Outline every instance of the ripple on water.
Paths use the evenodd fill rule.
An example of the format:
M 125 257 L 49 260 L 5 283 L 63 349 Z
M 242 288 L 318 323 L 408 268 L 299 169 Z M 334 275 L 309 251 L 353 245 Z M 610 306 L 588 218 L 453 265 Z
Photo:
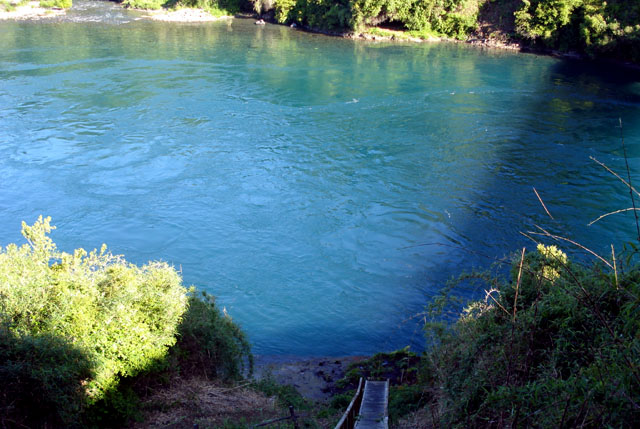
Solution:
M 558 59 L 474 50 L 460 45 L 369 44 L 308 34 L 273 25 L 259 30 L 249 21 L 192 25 L 135 22 L 137 15 L 107 3 L 77 1 L 68 15 L 53 25 L 3 23 L 0 33 L 0 155 L 0 244 L 18 240 L 19 220 L 33 221 L 39 213 L 49 214 L 59 227 L 54 238 L 65 251 L 78 246 L 93 248 L 104 242 L 136 263 L 162 258 L 180 268 L 186 282 L 207 289 L 247 331 L 257 353 L 312 355 L 364 354 L 424 342 L 415 316 L 452 275 L 489 261 L 529 242 L 519 233 L 540 224 L 597 249 L 626 239 L 630 219 L 623 216 L 586 228 L 587 221 L 628 204 L 618 185 L 587 157 L 595 156 L 616 169 L 622 167 L 616 118 L 623 117 L 632 165 L 640 156 L 637 80 L 630 75 L 611 76 L 598 69 L 573 68 Z M 548 220 L 532 190 L 534 185 L 557 220 Z M 460 288 L 463 296 L 477 296 L 477 291 Z M 100 15 L 102 24 L 86 24 Z

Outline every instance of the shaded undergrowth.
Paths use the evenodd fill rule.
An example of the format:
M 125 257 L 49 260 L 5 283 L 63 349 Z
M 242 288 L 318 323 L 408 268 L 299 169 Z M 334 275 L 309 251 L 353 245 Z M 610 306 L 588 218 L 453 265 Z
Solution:
M 433 395 L 431 407 L 444 427 L 507 427 L 526 426 L 549 427 L 575 427 L 630 426 L 639 416 L 640 387 L 638 370 L 640 363 L 640 312 L 640 271 L 636 266 L 614 274 L 600 265 L 584 266 L 573 263 L 556 247 L 539 245 L 536 251 L 525 254 L 515 261 L 510 278 L 491 285 L 485 301 L 475 302 L 466 307 L 464 314 L 454 326 L 437 330 L 435 337 L 437 345 L 424 357 L 433 381 L 429 385 Z

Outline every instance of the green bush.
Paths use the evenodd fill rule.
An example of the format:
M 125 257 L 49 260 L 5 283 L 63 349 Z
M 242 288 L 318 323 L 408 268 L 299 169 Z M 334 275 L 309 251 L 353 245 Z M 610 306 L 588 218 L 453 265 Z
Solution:
M 563 50 L 573 50 L 593 55 L 608 56 L 640 62 L 640 3 L 620 0 L 522 0 L 522 5 L 515 13 L 516 32 L 520 37 L 551 48 Z
M 275 18 L 278 23 L 284 24 L 295 21 L 295 17 L 291 13 L 294 8 L 296 4 L 296 0 L 276 0 L 274 6 L 275 14 Z
M 398 18 L 405 25 L 408 30 L 415 31 L 431 30 L 447 36 L 463 39 L 476 27 L 479 8 L 479 0 L 419 0 L 410 4 L 410 7 L 404 9 L 399 13 Z
M 271 377 L 266 377 L 253 384 L 253 389 L 264 394 L 269 397 L 276 397 L 279 405 L 283 407 L 293 406 L 297 410 L 306 410 L 310 409 L 312 404 L 301 395 L 293 386 L 280 384 Z
M 163 8 L 167 9 L 184 8 L 194 8 L 203 9 L 209 12 L 215 16 L 228 15 L 232 15 L 248 7 L 248 0 L 123 0 L 122 3 L 125 7 L 140 9 L 155 10 Z
M 162 8 L 166 2 L 165 0 L 123 0 L 122 3 L 125 7 L 148 10 L 156 10 Z
M 353 27 L 352 17 L 351 2 L 347 0 L 297 0 L 295 7 L 291 12 L 293 19 L 300 24 L 314 29 L 335 30 L 345 30 Z
M 441 423 L 445 427 L 475 427 L 498 421 L 506 427 L 632 427 L 639 415 L 637 405 L 640 400 L 640 270 L 636 267 L 614 273 L 599 266 L 583 267 L 568 260 L 566 255 L 553 246 L 539 246 L 537 251 L 526 255 L 523 261 L 521 279 L 519 284 L 520 258 L 514 262 L 510 282 L 503 281 L 486 301 L 472 304 L 452 329 L 439 334 L 439 345 L 429 353 L 431 375 L 438 377 L 432 388 L 440 393 Z
M 83 412 L 85 404 L 85 393 L 81 386 L 94 375 L 94 366 L 86 352 L 74 347 L 65 340 L 53 335 L 43 334 L 37 336 L 25 335 L 19 336 L 2 327 L 0 331 L 0 381 L 2 385 L 0 392 L 0 424 L 4 427 L 22 426 L 33 427 L 66 427 L 78 425 L 77 416 Z
M 185 373 L 225 379 L 236 379 L 242 376 L 246 369 L 250 374 L 253 369 L 253 357 L 250 350 L 250 346 L 244 334 L 229 316 L 221 314 L 215 305 L 215 298 L 205 292 L 197 293 L 192 289 L 189 295 L 188 304 L 188 309 L 179 328 L 179 341 L 171 351 L 177 360 L 181 372 Z
M 384 23 L 394 23 L 402 25 L 408 30 L 416 32 L 434 31 L 451 37 L 464 38 L 476 27 L 480 0 L 276 0 L 275 7 L 277 21 L 282 23 L 294 21 L 312 28 L 335 30 L 349 30 L 362 31 L 366 26 L 377 25 Z
M 2 387 L 19 393 L 14 402 L 39 409 L 31 396 L 31 390 L 22 385 L 21 371 L 29 371 L 30 382 L 41 386 L 39 391 L 53 403 L 59 403 L 55 418 L 70 425 L 78 415 L 76 411 L 103 400 L 109 392 L 117 390 L 120 378 L 136 376 L 164 358 L 170 346 L 174 345 L 179 323 L 187 305 L 186 291 L 177 272 L 165 263 L 150 263 L 142 267 L 129 264 L 121 257 L 106 252 L 106 246 L 88 253 L 78 248 L 71 254 L 59 251 L 48 235 L 53 228 L 49 218 L 40 218 L 32 227 L 23 223 L 22 232 L 29 244 L 18 247 L 13 243 L 0 251 L 0 324 L 2 328 L 3 354 L 12 358 L 2 364 Z M 3 416 L 29 415 L 26 410 L 3 407 Z M 46 359 L 30 360 L 24 350 L 33 349 Z M 74 351 L 67 356 L 58 356 L 56 350 L 66 349 Z
M 72 0 L 40 0 L 40 6 L 44 8 L 53 8 L 66 9 L 72 7 Z
M 215 15 L 232 15 L 240 11 L 248 6 L 248 1 L 242 0 L 181 0 L 176 3 L 181 7 L 200 8 L 209 11 Z

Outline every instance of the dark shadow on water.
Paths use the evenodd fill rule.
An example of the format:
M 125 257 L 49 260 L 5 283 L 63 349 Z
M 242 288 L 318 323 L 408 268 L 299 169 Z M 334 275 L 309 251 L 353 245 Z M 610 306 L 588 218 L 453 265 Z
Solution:
M 231 24 L 192 25 L 131 24 L 124 32 L 107 26 L 59 26 L 59 44 L 75 47 L 56 51 L 49 27 L 34 25 L 7 42 L 22 46 L 5 55 L 8 67 L 0 76 L 8 82 L 24 81 L 24 102 L 6 106 L 7 114 L 27 118 L 35 110 L 46 114 L 43 124 L 59 110 L 30 104 L 45 99 L 66 115 L 85 111 L 118 125 L 110 130 L 98 122 L 95 136 L 75 135 L 77 126 L 68 125 L 68 146 L 79 150 L 69 156 L 49 150 L 47 138 L 32 156 L 26 147 L 14 154 L 16 169 L 27 167 L 33 179 L 29 186 L 55 198 L 30 200 L 2 213 L 7 221 L 36 207 L 54 208 L 52 215 L 76 227 L 77 236 L 95 243 L 104 238 L 141 262 L 159 257 L 184 266 L 187 280 L 216 292 L 216 280 L 226 275 L 224 288 L 245 287 L 244 280 L 272 289 L 282 286 L 264 280 L 292 257 L 280 249 L 259 249 L 255 243 L 287 240 L 304 270 L 306 250 L 321 262 L 332 259 L 311 246 L 295 246 L 306 239 L 322 251 L 349 246 L 351 259 L 314 267 L 302 276 L 294 270 L 281 275 L 283 285 L 307 286 L 319 272 L 343 268 L 374 272 L 369 278 L 380 279 L 398 259 L 416 266 L 389 280 L 390 288 L 417 290 L 412 299 L 393 307 L 394 291 L 380 298 L 380 306 L 357 316 L 341 309 L 334 321 L 329 304 L 344 305 L 331 285 L 316 295 L 323 301 L 261 302 L 270 293 L 234 295 L 227 302 L 241 299 L 320 317 L 285 323 L 268 311 L 264 320 L 245 310 L 258 330 L 269 324 L 267 343 L 272 338 L 303 342 L 327 349 L 344 345 L 348 339 L 336 338 L 356 318 L 378 320 L 392 313 L 399 326 L 383 326 L 371 336 L 353 340 L 386 349 L 425 344 L 418 321 L 403 322 L 432 299 L 449 278 L 473 267 L 486 268 L 495 259 L 532 244 L 518 233 L 531 229 L 535 223 L 597 247 L 607 246 L 598 237 L 624 238 L 624 221 L 602 222 L 589 229 L 585 224 L 606 211 L 626 207 L 627 200 L 616 182 L 587 158 L 590 154 L 618 169 L 621 164 L 617 118 L 624 120 L 629 154 L 638 163 L 638 73 L 585 62 L 493 51 L 484 53 L 462 45 L 421 46 L 370 44 L 305 34 L 278 25 L 261 28 L 235 21 Z M 419 183 L 396 208 L 381 204 L 407 189 L 393 184 L 376 189 L 373 197 L 353 198 L 370 191 L 367 181 L 386 168 L 399 177 L 414 165 L 402 157 L 417 145 L 434 144 L 419 154 Z M 92 164 L 117 142 L 117 158 L 130 155 L 129 133 L 142 140 L 135 145 L 158 151 L 157 158 L 170 160 L 156 168 L 111 168 Z M 295 196 L 309 189 L 300 184 L 324 183 L 330 191 L 348 182 L 350 189 L 315 197 L 323 203 L 285 230 L 278 227 L 297 211 Z M 27 80 L 33 75 L 46 79 L 64 74 L 64 85 L 77 85 L 71 95 L 56 87 L 47 94 L 37 94 Z M 365 219 L 384 219 L 399 212 L 411 233 L 372 228 Z M 68 161 L 77 167 L 72 174 L 57 168 L 54 188 L 41 181 L 41 172 Z M 264 238 L 263 231 L 290 233 L 307 224 L 315 228 L 311 237 L 281 234 Z M 362 304 L 367 282 L 347 290 L 351 304 Z M 551 223 L 531 190 L 534 185 L 557 220 Z M 83 78 L 99 75 L 98 89 L 80 87 L 76 72 Z M 218 159 L 206 152 L 218 146 L 234 156 Z M 290 141 L 301 126 L 312 140 Z M 460 290 L 464 298 L 481 297 L 482 289 Z M 43 168 L 26 165 L 38 156 L 50 161 Z M 468 181 L 456 180 L 475 167 L 482 171 Z M 151 120 L 150 112 L 165 120 L 161 133 Z M 240 247 L 249 249 L 247 259 L 228 255 Z M 404 140 L 408 119 L 420 125 Z M 359 242 L 369 228 L 375 231 L 375 240 Z M 289 190 L 289 201 L 266 198 Z M 409 247 L 434 241 L 451 247 Z M 145 195 L 146 182 L 163 188 Z M 95 183 L 75 185 L 79 178 L 94 177 Z M 324 334 L 320 338 L 311 331 L 316 320 Z M 225 102 L 217 107 L 207 104 L 216 95 Z M 224 212 L 224 208 L 236 204 L 246 211 Z M 193 121 L 187 128 L 179 122 L 180 114 Z M 130 64 L 126 74 L 109 67 Z M 158 99 L 174 97 L 175 103 L 155 104 Z M 180 113 L 182 100 L 189 100 L 188 113 Z M 291 210 L 274 211 L 292 202 Z M 132 207 L 145 207 L 144 213 L 135 213 Z M 114 191 L 114 196 L 99 195 L 104 190 Z M 184 252 L 192 252 L 188 268 Z M 212 92 L 202 97 L 200 86 Z M 159 137 L 147 145 L 148 136 Z M 219 244 L 232 235 L 233 242 Z M 323 299 L 331 293 L 335 302 Z
M 608 218 L 591 226 L 586 225 L 604 213 L 631 206 L 628 189 L 589 157 L 598 159 L 626 178 L 625 164 L 621 146 L 619 119 L 623 122 L 626 147 L 634 183 L 640 182 L 640 72 L 636 69 L 610 63 L 568 59 L 551 59 L 552 63 L 544 75 L 529 80 L 526 90 L 531 92 L 500 114 L 503 124 L 493 124 L 515 131 L 497 136 L 494 143 L 500 147 L 497 158 L 487 164 L 487 176 L 481 188 L 473 190 L 480 199 L 470 199 L 462 210 L 468 214 L 465 220 L 452 226 L 457 240 L 445 240 L 425 246 L 425 254 L 449 248 L 447 263 L 425 273 L 425 305 L 434 298 L 449 279 L 474 269 L 506 276 L 510 267 L 510 260 L 519 249 L 535 250 L 536 244 L 520 233 L 532 231 L 539 234 L 536 224 L 554 234 L 569 238 L 610 259 L 612 243 L 620 253 L 624 243 L 635 241 L 635 225 L 633 215 L 629 213 Z M 463 301 L 484 298 L 484 293 L 491 285 L 462 281 L 451 290 L 451 295 L 461 297 Z M 426 319 L 418 312 L 413 320 L 397 327 L 399 337 L 413 331 L 411 346 L 419 350 L 426 343 L 419 325 Z M 542 243 L 556 245 L 568 253 L 573 260 L 591 263 L 595 261 L 591 255 L 570 243 L 529 234 Z M 449 322 L 456 320 L 464 304 L 454 302 L 447 307 L 444 317 Z M 548 217 L 533 190 L 534 186 L 555 219 Z M 393 335 L 389 335 L 386 348 L 395 348 L 399 344 Z M 508 105 L 510 100 L 500 100 Z

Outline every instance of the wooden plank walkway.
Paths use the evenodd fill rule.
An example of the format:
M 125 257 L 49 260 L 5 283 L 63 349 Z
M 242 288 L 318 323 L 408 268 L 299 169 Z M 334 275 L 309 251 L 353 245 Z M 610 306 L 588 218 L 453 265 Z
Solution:
M 364 392 L 358 418 L 355 425 L 355 429 L 388 429 L 388 408 L 389 381 L 370 381 L 366 380 Z

